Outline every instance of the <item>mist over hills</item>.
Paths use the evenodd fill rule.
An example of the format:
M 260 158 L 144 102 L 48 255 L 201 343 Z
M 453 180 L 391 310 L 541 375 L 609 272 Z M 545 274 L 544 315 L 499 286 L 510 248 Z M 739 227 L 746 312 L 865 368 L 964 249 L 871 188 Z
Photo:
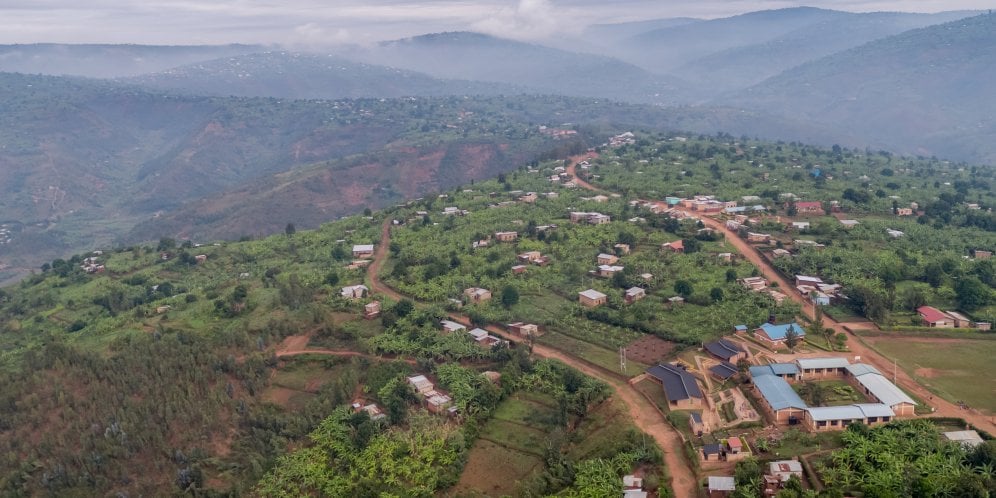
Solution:
M 15 72 L 29 74 L 64 75 L 103 78 L 125 77 L 160 71 L 197 62 L 263 51 L 263 45 L 203 45 L 181 46 L 126 45 L 90 44 L 18 44 L 14 45 L 0 45 L 0 72 Z
M 678 78 L 655 74 L 615 58 L 567 51 L 470 32 L 453 32 L 426 35 L 383 43 L 376 46 L 349 52 L 348 57 L 364 62 L 422 72 L 437 78 L 487 81 L 526 87 L 536 92 L 585 97 L 600 97 L 629 102 L 668 104 L 687 102 L 692 89 Z
M 435 78 L 422 73 L 389 67 L 354 62 L 335 55 L 278 51 L 247 54 L 196 63 L 127 79 L 123 81 L 153 88 L 177 90 L 196 95 L 271 97 L 307 99 L 459 95 L 492 95 L 522 93 L 523 89 L 514 86 L 488 82 Z
M 10 45 L 0 47 L 0 69 L 17 72 L 115 77 L 111 80 L 0 74 L 0 204 L 17 237 L 0 248 L 0 264 L 29 265 L 99 243 L 147 239 L 165 235 L 209 239 L 273 233 L 292 220 L 305 227 L 368 207 L 378 207 L 508 170 L 566 144 L 538 132 L 538 124 L 577 130 L 572 146 L 591 145 L 620 129 L 677 130 L 878 149 L 988 164 L 996 164 L 996 102 L 985 84 L 995 76 L 993 16 L 958 12 L 934 14 L 876 13 L 860 14 L 805 8 L 758 12 L 716 20 L 674 19 L 590 26 L 577 38 L 563 37 L 553 47 L 467 32 L 437 33 L 361 47 L 341 47 L 314 53 L 283 51 L 252 45 L 168 47 L 127 45 Z
M 996 146 L 991 139 L 996 131 L 996 96 L 986 84 L 996 78 L 996 17 L 985 14 L 960 20 L 910 31 L 842 52 L 796 67 L 720 102 L 728 105 L 756 109 L 796 119 L 823 123 L 835 129 L 849 129 L 908 154 L 930 155 L 996 164 Z

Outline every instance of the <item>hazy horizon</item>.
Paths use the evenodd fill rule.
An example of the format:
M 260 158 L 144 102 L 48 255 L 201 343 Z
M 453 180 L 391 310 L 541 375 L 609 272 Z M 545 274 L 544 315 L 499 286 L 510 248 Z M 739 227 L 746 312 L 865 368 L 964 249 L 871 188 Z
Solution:
M 981 0 L 942 1 L 938 0 L 895 1 L 863 0 L 830 1 L 752 0 L 676 0 L 664 2 L 649 0 L 626 0 L 610 3 L 587 0 L 437 0 L 433 1 L 403 0 L 338 0 L 332 3 L 309 0 L 290 0 L 278 3 L 265 0 L 225 0 L 218 2 L 171 0 L 137 3 L 126 0 L 97 0 L 85 6 L 60 0 L 39 0 L 29 4 L 0 0 L 0 44 L 66 43 L 71 44 L 217 45 L 234 43 L 276 45 L 287 47 L 320 47 L 394 39 L 441 31 L 473 31 L 519 40 L 540 41 L 579 33 L 591 24 L 607 24 L 684 17 L 706 19 L 728 17 L 750 12 L 806 6 L 852 12 L 895 11 L 925 13 L 958 10 L 986 10 L 991 6 Z

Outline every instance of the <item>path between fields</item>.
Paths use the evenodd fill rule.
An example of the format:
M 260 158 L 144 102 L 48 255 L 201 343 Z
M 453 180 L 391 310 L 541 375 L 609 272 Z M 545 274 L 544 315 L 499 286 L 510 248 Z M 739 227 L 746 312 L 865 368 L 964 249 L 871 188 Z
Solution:
M 780 288 L 792 299 L 801 305 L 803 313 L 812 320 L 814 313 L 814 305 L 796 290 L 794 284 L 785 279 L 756 250 L 719 220 L 680 208 L 678 209 L 701 220 L 706 225 L 723 233 L 727 241 L 756 267 L 767 280 L 777 282 Z M 936 397 L 927 389 L 917 382 L 904 370 L 896 369 L 896 383 L 936 409 L 930 416 L 941 417 L 955 417 L 964 419 L 970 423 L 991 433 L 996 431 L 996 425 L 992 418 L 974 410 L 966 410 L 940 397 Z M 824 324 L 839 333 L 843 333 L 849 337 L 848 346 L 850 350 L 849 355 L 861 356 L 861 361 L 871 364 L 886 375 L 893 370 L 893 362 L 867 345 L 848 328 L 881 331 L 874 323 L 864 322 L 853 324 L 842 323 L 824 314 Z M 582 188 L 599 192 L 603 190 L 577 178 L 574 172 L 580 156 L 571 158 L 571 164 L 567 169 L 570 174 L 575 175 L 575 183 Z
M 400 360 L 412 365 L 418 364 L 415 360 L 397 358 L 389 356 L 379 356 L 351 350 L 336 350 L 324 348 L 311 348 L 307 347 L 311 339 L 311 334 L 287 336 L 277 348 L 274 355 L 279 359 L 308 354 L 332 356 L 345 357 L 363 357 L 378 360 Z
M 637 427 L 651 436 L 662 449 L 670 478 L 670 486 L 677 497 L 689 497 L 696 496 L 698 483 L 693 471 L 684 457 L 683 450 L 683 442 L 675 429 L 667 423 L 660 412 L 632 386 L 623 378 L 598 366 L 545 345 L 535 344 L 532 353 L 544 358 L 556 359 L 588 375 L 603 381 L 612 387 L 617 397 L 627 406 L 627 410 Z M 371 290 L 398 300 L 406 297 L 379 280 L 379 270 L 383 267 L 390 241 L 391 220 L 387 219 L 383 224 L 380 242 L 375 252 L 373 263 L 368 266 L 367 274 Z M 491 333 L 512 340 L 521 341 L 521 337 L 517 337 L 494 325 L 484 327 Z M 461 314 L 451 313 L 450 318 L 467 325 L 471 324 L 469 318 Z M 577 162 L 579 158 L 573 157 L 571 167 Z

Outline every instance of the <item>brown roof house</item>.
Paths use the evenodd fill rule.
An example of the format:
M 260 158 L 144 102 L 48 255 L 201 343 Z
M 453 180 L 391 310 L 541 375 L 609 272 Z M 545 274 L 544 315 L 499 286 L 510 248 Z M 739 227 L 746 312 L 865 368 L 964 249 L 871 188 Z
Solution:
M 607 296 L 599 291 L 592 289 L 579 292 L 579 300 L 580 304 L 586 307 L 592 308 L 600 306 L 607 302 Z
M 492 295 L 490 291 L 486 289 L 480 288 L 472 287 L 464 290 L 464 294 L 467 298 L 468 302 L 473 303 L 478 303 L 485 302 L 491 299 Z

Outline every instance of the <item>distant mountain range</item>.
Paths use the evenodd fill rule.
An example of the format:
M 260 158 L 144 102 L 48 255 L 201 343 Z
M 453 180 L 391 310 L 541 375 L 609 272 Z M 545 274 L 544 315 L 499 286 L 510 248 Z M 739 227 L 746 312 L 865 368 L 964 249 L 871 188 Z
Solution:
M 524 89 L 513 85 L 488 82 L 433 78 L 427 74 L 390 67 L 354 62 L 338 56 L 279 51 L 248 54 L 201 62 L 122 80 L 131 83 L 154 88 L 177 90 L 197 95 L 270 97 L 306 99 L 461 95 L 491 95 L 523 93 Z
M 873 42 L 799 66 L 728 98 L 717 100 L 727 105 L 759 110 L 793 119 L 818 123 L 832 129 L 847 129 L 883 147 L 909 154 L 920 154 L 996 164 L 996 95 L 989 82 L 996 80 L 996 15 L 980 15 L 911 31 Z
M 578 129 L 576 147 L 624 129 L 653 132 L 666 129 L 873 148 L 996 165 L 996 95 L 988 88 L 996 75 L 996 17 L 957 11 L 931 15 L 890 13 L 858 14 L 798 7 L 712 20 L 678 19 L 590 26 L 578 38 L 562 37 L 555 48 L 467 32 L 439 33 L 316 54 L 285 51 L 253 45 L 168 47 L 123 45 L 0 45 L 0 98 L 0 224 L 14 229 L 14 241 L 0 246 L 0 264 L 27 265 L 114 240 L 125 242 L 170 235 L 209 238 L 271 233 L 293 220 L 305 227 L 369 206 L 376 207 L 509 170 L 553 149 L 567 150 L 566 145 L 538 132 L 538 124 Z M 75 77 L 32 76 L 12 73 L 70 74 Z

